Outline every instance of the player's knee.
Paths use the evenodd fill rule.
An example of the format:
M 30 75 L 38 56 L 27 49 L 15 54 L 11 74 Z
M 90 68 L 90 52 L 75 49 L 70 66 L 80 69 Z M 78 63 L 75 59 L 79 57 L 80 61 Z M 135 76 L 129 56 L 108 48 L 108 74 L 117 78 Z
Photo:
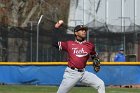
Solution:
M 105 85 L 103 81 L 101 80 L 98 85 L 99 88 L 105 88 Z

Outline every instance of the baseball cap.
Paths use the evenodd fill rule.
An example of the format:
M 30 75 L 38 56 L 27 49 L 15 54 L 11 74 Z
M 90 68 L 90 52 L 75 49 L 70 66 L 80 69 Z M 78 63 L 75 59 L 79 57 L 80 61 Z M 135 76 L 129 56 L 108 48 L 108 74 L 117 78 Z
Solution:
M 87 32 L 88 29 L 89 28 L 84 25 L 78 25 L 74 28 L 74 32 L 78 32 L 80 30 L 86 30 Z

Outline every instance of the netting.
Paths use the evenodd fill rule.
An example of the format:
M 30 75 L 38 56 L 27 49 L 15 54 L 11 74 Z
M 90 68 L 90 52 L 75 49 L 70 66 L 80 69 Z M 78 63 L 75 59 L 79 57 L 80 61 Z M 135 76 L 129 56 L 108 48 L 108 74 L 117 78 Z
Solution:
M 125 40 L 125 51 L 126 55 L 128 55 L 135 54 L 137 50 L 136 51 L 135 45 L 137 45 L 140 39 L 139 36 L 140 35 L 139 31 L 140 27 L 136 25 L 136 27 L 132 26 L 126 27 L 128 29 L 124 32 L 113 32 L 111 28 L 119 29 L 122 27 L 118 26 L 109 25 L 98 22 L 98 24 L 97 22 L 95 27 L 95 25 L 91 23 L 87 24 L 89 28 L 89 41 L 93 42 L 96 46 L 96 50 L 99 54 L 103 62 L 104 61 L 113 61 L 113 58 L 118 49 L 124 45 L 124 38 Z M 9 30 L 8 26 L 2 25 L 0 26 L 1 46 L 1 61 L 36 61 L 37 51 L 37 24 L 33 24 L 32 29 L 30 23 L 28 26 L 23 28 L 19 27 L 11 27 Z M 66 53 L 55 48 L 50 44 L 57 39 L 64 41 L 67 40 L 74 40 L 74 35 L 72 34 L 67 34 L 68 30 L 72 31 L 73 27 L 69 27 L 65 25 L 63 25 L 59 32 L 55 33 L 52 31 L 54 26 L 55 22 L 51 20 L 44 21 L 48 24 L 43 23 L 42 21 L 39 28 L 39 39 L 38 50 L 39 48 L 38 57 L 38 61 L 65 61 L 67 60 L 66 55 L 67 57 Z

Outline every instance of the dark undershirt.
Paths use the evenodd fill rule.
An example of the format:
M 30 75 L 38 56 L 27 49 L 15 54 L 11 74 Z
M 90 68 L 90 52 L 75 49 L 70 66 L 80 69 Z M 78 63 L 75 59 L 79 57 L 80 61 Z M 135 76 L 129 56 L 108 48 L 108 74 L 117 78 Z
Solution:
M 59 48 L 58 44 L 59 40 L 60 42 L 61 40 L 59 36 L 59 34 L 61 34 L 59 30 L 60 29 L 54 28 L 53 31 L 53 35 L 54 39 L 52 41 L 52 46 L 57 47 L 55 48 Z M 80 42 L 81 42 L 85 40 L 86 39 L 79 40 L 81 39 L 75 39 Z

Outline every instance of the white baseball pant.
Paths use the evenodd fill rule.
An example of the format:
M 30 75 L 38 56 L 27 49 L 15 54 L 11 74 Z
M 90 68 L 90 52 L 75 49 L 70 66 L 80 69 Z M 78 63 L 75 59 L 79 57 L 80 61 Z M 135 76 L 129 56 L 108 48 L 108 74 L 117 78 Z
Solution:
M 72 68 L 67 67 L 65 70 L 63 77 L 63 79 L 61 83 L 57 92 L 58 93 L 68 93 L 71 88 L 75 86 L 78 81 L 80 81 L 80 82 L 89 86 L 93 87 L 98 90 L 98 93 L 105 93 L 105 86 L 103 81 L 98 77 L 94 74 L 90 72 L 86 71 L 82 72 L 79 72 L 75 70 L 70 69 Z

